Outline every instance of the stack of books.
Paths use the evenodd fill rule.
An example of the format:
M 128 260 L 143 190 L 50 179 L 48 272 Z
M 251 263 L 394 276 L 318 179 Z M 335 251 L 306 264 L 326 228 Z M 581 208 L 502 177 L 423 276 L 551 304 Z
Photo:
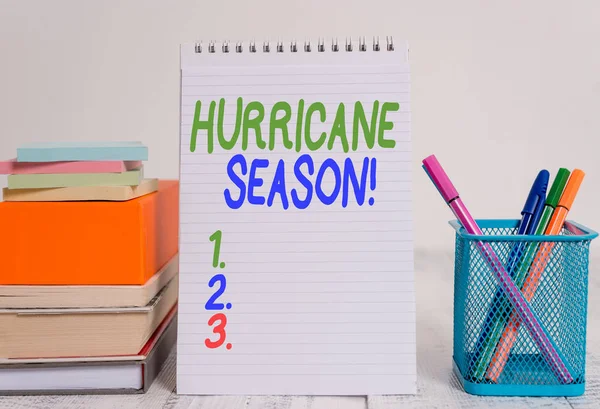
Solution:
M 148 160 L 148 149 L 139 142 L 105 143 L 81 143 L 37 144 L 19 147 L 16 159 L 0 162 L 0 174 L 8 174 L 8 187 L 3 190 L 4 200 L 0 205 L 0 393 L 109 393 L 146 392 L 174 345 L 177 333 L 179 188 L 178 181 L 143 179 L 143 162 Z

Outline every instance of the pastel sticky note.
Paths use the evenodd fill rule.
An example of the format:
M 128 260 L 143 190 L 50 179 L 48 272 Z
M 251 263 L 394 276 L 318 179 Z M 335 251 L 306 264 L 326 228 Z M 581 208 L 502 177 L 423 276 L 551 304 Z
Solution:
M 64 187 L 87 186 L 130 186 L 139 185 L 143 177 L 143 168 L 136 170 L 119 173 L 93 173 L 71 174 L 43 174 L 21 175 L 11 175 L 7 176 L 9 189 L 28 189 L 51 188 Z
M 72 201 L 126 201 L 155 192 L 158 188 L 158 179 L 145 179 L 137 186 L 82 186 L 55 188 L 29 189 L 3 189 L 3 200 L 9 202 L 51 202 L 55 201 L 59 202 Z
M 51 174 L 74 173 L 98 173 L 123 172 L 140 168 L 142 165 L 142 161 L 72 161 L 50 162 L 18 162 L 16 158 L 5 161 L 0 161 L 0 174 Z
M 134 161 L 144 161 L 148 160 L 148 148 L 139 142 L 131 141 L 122 142 L 100 141 L 93 142 L 79 141 L 73 142 L 44 142 L 28 144 L 17 149 L 17 162 L 45 162 L 68 161 L 100 161 L 111 160 Z

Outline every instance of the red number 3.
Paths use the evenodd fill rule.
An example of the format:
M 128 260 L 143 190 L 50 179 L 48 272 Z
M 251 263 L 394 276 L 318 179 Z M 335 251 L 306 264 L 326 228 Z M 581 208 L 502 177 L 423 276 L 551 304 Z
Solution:
M 212 341 L 208 338 L 205 339 L 205 343 L 206 347 L 211 348 L 217 348 L 221 346 L 224 342 L 226 337 L 225 327 L 227 323 L 227 317 L 222 313 L 217 313 L 211 317 L 208 321 L 208 325 L 211 326 L 217 321 L 219 321 L 219 324 L 213 328 L 213 333 L 219 335 L 219 337 L 216 341 Z

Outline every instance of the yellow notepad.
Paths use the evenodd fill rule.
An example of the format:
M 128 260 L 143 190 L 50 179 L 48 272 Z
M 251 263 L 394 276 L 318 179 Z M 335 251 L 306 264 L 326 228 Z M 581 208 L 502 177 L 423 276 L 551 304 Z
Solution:
M 13 189 L 3 188 L 4 201 L 11 202 L 25 202 L 76 201 L 127 201 L 154 192 L 158 190 L 158 179 L 145 179 L 137 186 L 84 186 L 53 188 L 31 189 Z

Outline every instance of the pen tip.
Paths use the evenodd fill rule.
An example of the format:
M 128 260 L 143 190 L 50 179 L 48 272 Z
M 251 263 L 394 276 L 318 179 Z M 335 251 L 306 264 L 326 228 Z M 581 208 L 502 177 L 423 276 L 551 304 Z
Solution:
M 575 198 L 584 178 L 585 174 L 582 170 L 578 169 L 574 169 L 561 196 L 560 200 L 558 205 L 570 210 Z

